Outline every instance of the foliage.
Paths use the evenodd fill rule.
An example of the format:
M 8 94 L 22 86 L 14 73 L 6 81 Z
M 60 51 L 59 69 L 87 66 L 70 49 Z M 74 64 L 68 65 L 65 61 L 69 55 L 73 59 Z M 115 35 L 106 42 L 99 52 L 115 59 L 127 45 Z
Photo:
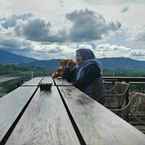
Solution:
M 116 70 L 112 71 L 114 70 L 104 69 L 103 71 L 103 75 L 106 76 L 121 76 L 132 77 L 130 76 L 137 77 L 145 77 L 145 71 L 141 70 L 134 69 L 124 70 Z
M 42 76 L 47 75 L 51 72 L 46 71 L 48 70 L 38 68 L 28 67 L 24 67 L 18 66 L 11 64 L 3 65 L 5 64 L 0 64 L 0 75 L 6 75 L 17 76 L 30 77 L 32 74 L 32 72 L 34 76 Z

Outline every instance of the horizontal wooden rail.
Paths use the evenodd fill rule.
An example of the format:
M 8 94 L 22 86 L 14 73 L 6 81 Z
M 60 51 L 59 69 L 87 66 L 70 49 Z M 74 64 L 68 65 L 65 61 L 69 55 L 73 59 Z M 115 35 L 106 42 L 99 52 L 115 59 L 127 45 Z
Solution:
M 103 77 L 105 81 L 109 81 L 113 82 L 118 81 L 133 82 L 145 82 L 145 77 L 123 77 L 119 76 L 113 77 L 105 76 Z
M 123 81 L 128 82 L 137 83 L 135 82 L 140 83 L 145 83 L 145 77 L 130 77 L 116 76 L 103 76 L 103 79 L 107 82 Z M 67 81 L 62 79 L 62 78 L 57 79 L 60 80 L 57 85 L 60 86 L 58 85 L 63 85 L 61 86 L 65 85 L 64 86 L 69 84 L 68 83 Z

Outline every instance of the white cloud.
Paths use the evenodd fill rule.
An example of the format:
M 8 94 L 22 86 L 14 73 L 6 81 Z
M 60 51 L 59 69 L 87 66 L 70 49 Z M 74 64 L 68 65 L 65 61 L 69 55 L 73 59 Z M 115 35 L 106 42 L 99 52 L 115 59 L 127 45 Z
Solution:
M 131 48 L 129 48 L 122 46 L 116 45 L 104 44 L 100 44 L 100 46 L 99 44 L 95 50 L 96 52 L 96 56 L 100 58 L 105 57 L 130 57 Z
M 90 41 L 100 39 L 101 39 L 103 35 L 107 35 L 109 31 L 115 31 L 119 29 L 120 29 L 121 25 L 119 22 L 113 23 L 115 22 L 107 22 L 102 15 L 99 14 L 87 9 L 83 9 L 85 10 L 74 11 L 70 13 L 66 14 L 66 16 L 67 20 L 71 22 L 73 24 L 70 24 L 70 28 L 58 30 L 55 31 L 55 27 L 50 22 L 43 18 L 37 17 L 31 14 L 32 13 L 27 13 L 19 15 L 13 15 L 6 18 L 2 18 L 0 21 L 0 26 L 3 27 L 3 32 L 7 31 L 12 34 L 17 36 L 26 38 L 27 40 L 38 41 L 58 42 L 62 42 L 71 41 L 69 42 Z
M 6 0 L 1 0 L 1 1 L 6 4 L 10 6 L 9 7 L 5 7 L 5 13 L 13 14 L 20 14 L 28 12 L 33 13 L 38 16 L 47 18 L 49 22 L 50 20 L 57 27 L 61 27 L 62 25 L 64 26 L 66 22 L 64 18 L 65 14 L 70 12 L 76 10 L 87 8 L 95 11 L 101 14 L 106 18 L 110 20 L 120 21 L 120 22 L 130 26 L 130 27 L 138 25 L 145 23 L 144 15 L 145 11 L 145 1 L 143 0 L 52 0 L 54 1 L 43 0 L 43 2 L 40 0 L 13 0 L 10 1 Z M 122 7 L 126 7 L 126 5 L 130 7 L 131 5 L 131 10 L 130 10 L 124 15 L 121 13 Z M 139 16 L 137 17 L 134 20 L 134 16 Z M 0 10 L 2 6 L 0 4 Z
M 105 5 L 112 4 L 124 4 L 129 3 L 127 4 L 132 3 L 139 3 L 137 4 L 141 3 L 145 3 L 145 1 L 143 0 L 100 0 L 102 1 L 98 0 L 83 0 L 86 2 L 90 4 L 101 4 Z
M 25 37 L 26 39 L 34 41 L 46 41 L 48 40 L 49 30 L 50 32 L 49 28 L 51 25 L 50 23 L 46 23 L 44 20 L 35 18 L 34 19 L 30 19 L 26 22 L 16 27 L 15 29 L 17 33 L 17 34 L 21 36 L 21 35 Z
M 108 32 L 113 31 L 118 31 L 116 30 L 120 29 L 121 25 L 119 22 L 113 23 L 115 22 L 107 22 L 102 15 L 99 14 L 94 12 L 87 9 L 84 10 L 76 11 L 74 11 L 66 15 L 67 18 L 72 22 L 72 26 L 70 30 L 70 36 L 69 36 L 72 41 L 78 41 L 76 42 L 85 41 L 89 41 L 101 39 L 104 34 L 105 36 Z
M 124 8 L 120 11 L 123 13 L 125 13 L 129 11 L 129 7 L 127 5 L 126 7 L 122 7 Z
M 145 11 L 145 4 L 141 4 L 141 0 L 127 3 L 123 0 L 114 1 L 110 0 L 105 0 L 101 1 L 101 5 L 98 5 L 97 0 L 66 0 L 63 1 L 55 0 L 50 3 L 48 0 L 41 1 L 31 0 L 27 0 L 23 1 L 17 0 L 8 1 L 0 0 L 0 12 L 4 17 L 1 16 L 0 21 L 0 45 L 1 49 L 3 49 L 17 53 L 43 59 L 49 58 L 53 58 L 74 57 L 75 50 L 81 47 L 89 48 L 94 50 L 97 57 L 107 57 L 124 56 L 139 59 L 144 59 L 145 45 L 145 29 L 141 26 L 145 25 L 145 21 L 144 17 Z M 113 23 L 111 24 L 112 20 L 113 22 L 117 21 L 121 22 L 122 26 L 121 28 L 114 31 L 112 31 L 117 25 Z M 79 11 L 83 8 L 87 8 L 91 11 L 89 15 L 84 11 Z M 102 38 L 101 40 L 97 40 L 98 38 Z M 75 8 L 78 11 L 74 12 Z M 120 12 L 125 10 L 125 13 Z M 68 14 L 66 19 L 65 15 Z M 113 5 L 116 3 L 118 5 Z M 10 14 L 6 17 L 4 16 Z M 73 38 L 77 38 L 76 40 Z M 30 14 L 33 13 L 34 15 Z

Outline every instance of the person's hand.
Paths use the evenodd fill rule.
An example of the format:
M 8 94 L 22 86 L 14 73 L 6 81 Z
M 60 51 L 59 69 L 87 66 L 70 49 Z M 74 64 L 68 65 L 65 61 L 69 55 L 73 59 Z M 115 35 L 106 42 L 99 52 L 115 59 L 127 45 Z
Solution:
M 76 64 L 77 63 L 72 60 L 68 60 L 66 64 L 66 67 L 70 69 L 70 70 L 73 69 Z
M 60 62 L 60 66 L 56 72 L 52 74 L 52 77 L 55 78 L 62 77 L 64 73 L 64 70 L 67 68 L 69 68 L 71 71 L 76 64 L 73 60 L 69 59 L 66 60 L 61 60 Z
M 59 67 L 57 71 L 52 74 L 53 79 L 60 77 L 62 77 L 64 73 L 64 68 L 60 67 Z

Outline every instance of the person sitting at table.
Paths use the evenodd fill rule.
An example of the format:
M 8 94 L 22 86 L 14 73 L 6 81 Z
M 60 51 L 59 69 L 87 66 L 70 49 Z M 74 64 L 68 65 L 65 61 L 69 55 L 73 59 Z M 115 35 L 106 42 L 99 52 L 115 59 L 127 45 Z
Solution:
M 101 73 L 101 69 L 97 61 L 93 52 L 89 49 L 78 49 L 76 52 L 76 63 L 72 62 L 74 61 L 69 61 L 63 66 L 63 70 L 62 77 L 68 81 L 71 82 L 78 88 L 89 96 L 91 97 L 102 104 L 104 104 L 103 87 L 103 81 Z

